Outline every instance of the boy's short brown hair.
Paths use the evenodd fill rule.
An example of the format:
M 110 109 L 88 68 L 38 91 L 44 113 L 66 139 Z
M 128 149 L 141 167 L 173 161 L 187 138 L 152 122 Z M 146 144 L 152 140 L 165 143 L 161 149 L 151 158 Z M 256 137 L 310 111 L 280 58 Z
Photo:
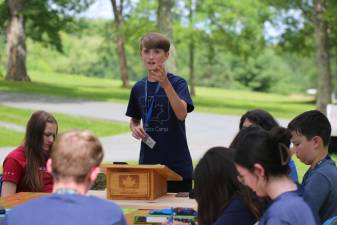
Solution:
M 322 139 L 324 146 L 328 146 L 330 141 L 331 133 L 331 125 L 327 117 L 321 112 L 317 110 L 311 110 L 303 113 L 297 116 L 291 121 L 289 122 L 288 127 L 289 130 L 301 134 L 307 138 L 309 140 L 313 138 L 314 136 L 318 136 Z
M 102 146 L 100 142 L 96 136 L 89 131 L 85 131 L 73 130 L 64 133 L 57 138 L 52 148 L 51 154 L 52 164 L 52 168 L 54 179 L 58 180 L 66 178 L 70 178 L 79 183 L 84 181 L 87 175 L 93 167 L 99 166 L 102 160 L 104 155 Z
M 140 50 L 141 52 L 143 48 L 150 49 L 159 48 L 157 49 L 162 49 L 166 52 L 168 52 L 170 49 L 170 42 L 168 38 L 164 35 L 160 33 L 155 32 L 151 32 L 144 35 L 140 40 Z

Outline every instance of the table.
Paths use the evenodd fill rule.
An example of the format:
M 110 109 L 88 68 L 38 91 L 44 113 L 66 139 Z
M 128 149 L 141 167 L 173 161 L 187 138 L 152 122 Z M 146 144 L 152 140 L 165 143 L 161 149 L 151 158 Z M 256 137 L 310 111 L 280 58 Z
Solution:
M 179 207 L 192 208 L 196 210 L 197 210 L 197 204 L 195 200 L 196 199 L 190 199 L 187 197 L 175 197 L 176 193 L 167 193 L 167 194 L 158 198 L 154 200 L 111 200 L 123 208 L 149 209 L 157 209 L 175 207 Z M 106 191 L 98 191 L 90 190 L 87 194 L 92 195 L 106 199 Z
M 47 195 L 48 193 L 30 192 L 20 192 L 13 195 L 5 197 L 1 197 L 0 199 L 0 203 L 3 207 L 8 208 L 12 208 L 23 203 L 32 199 L 33 199 Z
M 133 208 L 137 210 L 126 214 L 125 216 L 129 225 L 134 225 L 133 221 L 135 215 L 144 215 L 148 213 L 148 209 L 153 209 L 173 207 L 190 207 L 196 209 L 197 207 L 196 201 L 193 199 L 175 197 L 175 194 L 170 193 L 157 199 L 149 201 L 150 200 L 111 200 L 123 208 Z M 26 192 L 22 192 L 6 197 L 0 197 L 0 203 L 3 207 L 8 208 L 12 208 L 29 200 L 40 197 L 48 195 L 48 193 Z M 88 194 L 100 197 L 106 199 L 106 191 L 94 191 L 90 190 Z

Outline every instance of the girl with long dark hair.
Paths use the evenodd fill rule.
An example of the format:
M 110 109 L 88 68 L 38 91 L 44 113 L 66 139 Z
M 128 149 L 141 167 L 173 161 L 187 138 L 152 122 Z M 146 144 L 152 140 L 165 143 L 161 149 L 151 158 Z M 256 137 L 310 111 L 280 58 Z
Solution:
M 253 204 L 253 197 L 247 188 L 238 181 L 238 173 L 235 167 L 231 150 L 223 147 L 215 147 L 208 150 L 200 160 L 195 169 L 193 174 L 195 191 L 194 196 L 198 204 L 198 225 L 209 225 L 213 224 L 218 225 L 242 225 L 255 224 L 261 213 L 261 206 Z
M 3 163 L 3 171 L 1 196 L 6 196 L 11 195 L 17 192 L 51 192 L 52 190 L 53 179 L 51 174 L 46 171 L 46 162 L 49 157 L 50 150 L 57 134 L 58 126 L 56 119 L 49 113 L 44 111 L 36 111 L 31 116 L 27 124 L 24 143 L 8 154 Z

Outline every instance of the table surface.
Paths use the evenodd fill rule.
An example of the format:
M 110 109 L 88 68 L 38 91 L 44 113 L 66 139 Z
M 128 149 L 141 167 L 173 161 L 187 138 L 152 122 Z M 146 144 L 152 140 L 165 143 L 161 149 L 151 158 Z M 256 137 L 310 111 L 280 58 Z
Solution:
M 48 193 L 30 192 L 20 192 L 13 195 L 5 197 L 1 197 L 0 199 L 0 203 L 3 207 L 8 208 L 12 208 L 23 203 L 32 199 L 33 199 L 47 195 Z
M 136 215 L 144 215 L 148 213 L 148 209 L 156 209 L 174 207 L 187 207 L 196 209 L 197 207 L 196 200 L 182 197 L 175 197 L 175 193 L 168 193 L 168 194 L 157 199 L 153 200 L 111 200 L 123 208 L 133 208 L 138 210 L 126 214 L 125 216 L 129 225 L 133 225 L 134 217 Z M 32 199 L 48 195 L 48 193 L 21 192 L 7 197 L 0 197 L 0 203 L 3 207 L 8 208 L 12 208 L 16 206 Z M 92 195 L 100 197 L 106 199 L 106 191 L 94 191 L 90 190 L 88 195 Z
M 197 209 L 197 204 L 195 200 L 196 199 L 190 199 L 187 197 L 175 197 L 176 193 L 167 193 L 167 194 L 163 196 L 153 200 L 111 200 L 123 208 L 149 209 L 157 209 L 175 207 L 181 207 Z M 106 199 L 106 191 L 98 191 L 90 190 L 87 194 L 92 195 Z

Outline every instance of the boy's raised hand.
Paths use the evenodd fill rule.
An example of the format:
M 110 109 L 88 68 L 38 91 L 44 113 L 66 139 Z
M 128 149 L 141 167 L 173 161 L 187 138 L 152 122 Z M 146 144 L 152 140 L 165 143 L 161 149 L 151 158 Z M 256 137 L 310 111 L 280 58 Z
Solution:
M 155 69 L 149 71 L 151 77 L 155 80 L 159 82 L 162 88 L 165 88 L 169 83 L 169 79 L 168 81 L 167 74 L 165 68 L 165 67 L 162 63 L 161 65 L 157 65 Z

